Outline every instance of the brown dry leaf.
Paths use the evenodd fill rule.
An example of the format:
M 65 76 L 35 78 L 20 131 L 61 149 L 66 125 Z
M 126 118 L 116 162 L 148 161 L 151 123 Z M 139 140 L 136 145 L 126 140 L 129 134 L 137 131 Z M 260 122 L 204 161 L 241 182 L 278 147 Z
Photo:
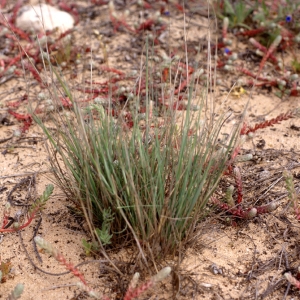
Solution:
M 0 271 L 2 272 L 1 284 L 2 283 L 6 282 L 7 276 L 9 273 L 11 269 L 11 263 L 9 259 L 7 262 L 5 262 L 1 261 L 0 267 Z

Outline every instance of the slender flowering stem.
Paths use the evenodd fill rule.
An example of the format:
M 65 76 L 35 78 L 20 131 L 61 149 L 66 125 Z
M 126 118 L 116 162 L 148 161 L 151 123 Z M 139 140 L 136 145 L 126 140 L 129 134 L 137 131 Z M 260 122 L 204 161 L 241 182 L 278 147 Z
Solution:
M 228 28 L 229 24 L 229 20 L 226 16 L 223 20 L 222 34 L 222 38 L 225 39 L 226 39 L 227 35 Z
M 267 60 L 270 56 L 276 49 L 281 42 L 282 40 L 282 36 L 280 35 L 278 35 L 273 42 L 263 58 L 260 64 L 259 70 L 259 74 L 260 73 L 265 64 Z
M 74 276 L 78 277 L 82 283 L 86 286 L 87 286 L 86 280 L 85 279 L 83 275 L 78 269 L 73 266 L 73 264 L 67 262 L 63 255 L 48 242 L 43 239 L 42 237 L 38 236 L 37 235 L 34 239 L 38 246 L 42 248 L 48 252 L 51 255 L 59 262 L 65 266 L 67 270 L 71 271 L 72 272 Z

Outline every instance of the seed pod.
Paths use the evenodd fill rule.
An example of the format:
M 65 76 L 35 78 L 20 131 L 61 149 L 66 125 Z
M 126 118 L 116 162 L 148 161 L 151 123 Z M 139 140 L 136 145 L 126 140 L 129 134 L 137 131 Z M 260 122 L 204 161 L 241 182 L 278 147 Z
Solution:
M 245 213 L 245 218 L 249 219 L 254 218 L 257 214 L 257 209 L 255 208 L 253 208 L 251 209 Z

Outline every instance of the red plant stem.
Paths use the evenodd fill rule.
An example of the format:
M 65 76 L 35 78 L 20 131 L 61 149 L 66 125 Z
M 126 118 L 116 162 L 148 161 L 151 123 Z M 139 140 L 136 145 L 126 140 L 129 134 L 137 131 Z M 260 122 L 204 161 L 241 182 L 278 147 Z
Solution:
M 23 102 L 19 101 L 13 101 L 15 102 L 10 102 L 6 104 L 7 107 L 16 108 L 18 108 L 21 104 Z
M 9 109 L 8 112 L 9 113 L 19 120 L 20 122 L 20 120 L 22 121 L 27 120 L 32 117 L 29 115 L 25 115 L 19 114 Z
M 263 28 L 258 28 L 260 29 L 254 29 L 241 32 L 236 33 L 237 36 L 240 35 L 251 37 L 249 36 L 255 36 L 265 31 L 267 29 Z
M 152 285 L 153 287 L 153 281 L 149 280 L 151 281 L 149 281 L 134 289 L 131 289 L 129 288 L 126 293 L 123 300 L 131 300 L 138 297 L 140 295 L 145 291 L 149 289 Z
M 125 21 L 115 18 L 112 14 L 110 16 L 112 24 L 113 22 L 114 31 L 117 31 L 120 26 L 122 25 L 126 28 L 131 32 L 136 33 L 136 30 L 132 29 Z
M 269 204 L 257 207 L 255 207 L 257 210 L 257 214 L 262 214 L 269 213 L 275 210 L 278 206 L 278 205 L 274 203 L 271 203 Z
M 23 122 L 24 124 L 22 130 L 22 132 L 24 132 L 28 130 L 32 123 L 32 119 L 31 115 L 25 115 L 19 114 L 9 109 L 8 112 L 8 113 L 12 115 L 18 120 Z
M 248 133 L 257 131 L 258 129 L 262 129 L 267 127 L 271 127 L 276 124 L 279 124 L 281 121 L 286 120 L 287 120 L 294 117 L 294 113 L 291 111 L 286 113 L 281 114 L 275 118 L 272 119 L 255 125 L 254 127 L 250 127 L 244 128 L 242 129 L 240 134 L 243 135 L 247 135 Z
M 6 209 L 5 208 L 3 219 L 2 225 L 1 229 L 4 229 L 8 222 L 9 215 L 9 211 Z
M 40 207 L 39 207 L 35 209 L 31 214 L 26 223 L 25 223 L 17 228 L 9 229 L 4 229 L 3 226 L 0 230 L 1 233 L 9 233 L 16 232 L 23 229 L 28 226 L 30 225 L 36 214 L 40 209 Z
M 289 31 L 289 30 L 282 26 L 281 25 L 280 28 L 280 33 L 283 39 L 283 40 L 287 41 L 291 41 L 293 39 L 294 35 L 294 34 Z M 280 24 L 282 25 L 282 23 Z
M 69 98 L 67 97 L 63 98 L 65 97 L 61 97 L 59 98 L 61 102 L 63 107 L 66 108 L 71 108 L 73 105 Z
M 297 88 L 292 88 L 290 92 L 290 96 L 299 96 L 299 90 L 298 92 Z
M 155 34 L 156 36 L 154 40 L 155 45 L 158 45 L 160 42 L 157 37 L 159 37 L 160 34 L 167 29 L 167 25 L 163 24 L 165 25 L 163 25 L 158 29 L 156 29 Z
M 183 6 L 175 2 L 174 5 L 177 9 L 178 10 L 183 13 L 184 13 L 184 10 Z
M 174 95 L 176 95 L 180 93 L 187 85 L 189 80 L 187 79 L 182 82 L 181 83 L 178 88 L 174 91 Z
M 141 23 L 139 27 L 137 28 L 136 32 L 144 31 L 147 30 L 151 30 L 151 28 L 155 23 L 156 22 L 152 19 L 149 19 L 145 21 L 146 22 Z
M 278 82 L 275 80 L 271 81 L 266 81 L 257 83 L 257 82 L 250 81 L 249 80 L 248 85 L 255 86 L 278 86 Z
M 237 66 L 235 69 L 240 72 L 244 73 L 244 74 L 256 79 L 261 80 L 267 80 L 266 78 L 259 76 L 257 76 L 254 74 L 249 70 L 245 68 Z
M 232 173 L 233 169 L 233 166 L 232 165 L 235 159 L 239 153 L 240 151 L 240 146 L 237 146 L 233 151 L 231 155 L 231 156 L 230 160 L 226 163 L 227 167 L 225 171 L 224 170 L 224 175 L 228 175 Z M 246 126 L 245 122 L 243 127 Z
M 21 6 L 22 6 L 24 1 L 22 0 L 18 0 L 14 6 L 13 9 L 11 18 L 9 19 L 9 23 L 14 24 L 19 10 Z
M 164 68 L 162 71 L 162 82 L 168 82 L 169 78 L 169 68 Z
M 25 66 L 32 74 L 35 79 L 40 83 L 43 88 L 44 84 L 38 72 L 35 68 L 31 63 L 27 63 L 26 65 L 25 63 Z
M 179 62 L 178 65 L 178 67 L 180 67 L 184 69 L 185 71 L 187 68 L 188 72 L 189 75 L 193 73 L 194 72 L 194 68 L 185 64 L 186 63 Z
M 54 50 L 58 48 L 59 48 L 60 44 L 59 45 L 60 40 L 64 38 L 66 36 L 72 33 L 73 31 L 73 29 L 70 29 L 68 30 L 63 33 L 56 39 L 55 43 L 50 46 L 49 49 L 49 53 L 50 53 Z
M 7 25 L 4 24 L 5 28 L 6 27 L 11 31 L 23 39 L 29 42 L 31 42 L 31 40 L 29 36 L 29 35 L 19 28 L 14 26 L 14 25 L 10 23 L 11 24 Z M 18 40 L 12 35 L 9 36 L 11 37 L 16 41 Z M 1 22 L 2 23 L 3 25 L 3 22 Z
M 173 110 L 177 110 L 179 111 L 186 110 L 187 106 L 184 104 L 177 101 L 178 102 L 176 102 L 171 106 Z M 166 106 L 168 106 L 167 104 Z
M 55 256 L 55 259 L 65 266 L 67 270 L 68 270 L 75 276 L 79 278 L 82 283 L 86 286 L 87 286 L 87 283 L 85 279 L 83 274 L 76 268 L 75 268 L 73 264 L 67 262 L 65 258 L 61 253 L 57 253 Z
M 218 44 L 211 47 L 211 50 L 212 52 L 215 51 L 216 47 L 217 49 L 221 49 L 225 47 L 226 47 L 225 43 L 222 42 L 218 43 Z
M 249 41 L 251 44 L 263 52 L 266 53 L 268 49 L 262 45 L 257 41 L 254 38 L 250 38 Z M 276 57 L 272 54 L 270 54 L 269 58 L 274 62 L 272 63 L 278 64 L 278 61 Z
M 250 218 L 256 215 L 256 210 L 255 208 L 251 208 L 244 210 L 239 206 L 240 207 L 233 207 L 235 208 L 230 207 L 227 203 L 224 203 L 220 201 L 214 197 L 211 198 L 213 204 L 217 205 L 220 209 L 227 211 L 233 215 L 240 218 L 245 219 Z
M 232 208 L 229 204 L 222 202 L 213 196 L 211 199 L 212 203 L 218 206 L 219 208 L 228 212 L 235 216 L 242 218 L 242 219 L 251 218 L 259 214 L 263 214 L 272 212 L 273 211 L 278 207 L 278 203 L 270 203 L 266 205 L 262 206 L 255 207 L 249 208 L 245 210 L 240 206 L 234 207 Z
M 105 66 L 101 66 L 100 69 L 104 71 L 109 72 L 115 73 L 119 75 L 124 75 L 126 74 L 122 71 L 118 70 L 114 68 L 112 68 Z
M 3 8 L 1 9 L 5 8 L 7 0 L 6 2 L 6 0 L 2 0 L 0 6 L 0 8 Z
M 217 63 L 217 68 L 222 68 L 226 65 L 225 61 L 218 60 Z
M 15 57 L 15 58 L 11 60 L 4 70 L 0 73 L 0 77 L 4 75 L 7 70 L 13 65 L 14 65 L 19 61 L 20 61 L 22 57 L 26 55 L 27 51 L 29 51 L 32 47 L 32 45 L 29 45 L 28 47 L 23 50 L 25 51 L 21 51 L 21 53 Z
M 259 69 L 259 73 L 260 73 L 265 64 L 265 63 L 269 57 L 275 50 L 281 42 L 282 40 L 282 36 L 280 35 L 278 35 L 275 39 L 266 53 L 263 58 L 260 64 Z
M 108 4 L 109 1 L 107 0 L 91 0 L 91 3 L 98 5 L 104 5 Z

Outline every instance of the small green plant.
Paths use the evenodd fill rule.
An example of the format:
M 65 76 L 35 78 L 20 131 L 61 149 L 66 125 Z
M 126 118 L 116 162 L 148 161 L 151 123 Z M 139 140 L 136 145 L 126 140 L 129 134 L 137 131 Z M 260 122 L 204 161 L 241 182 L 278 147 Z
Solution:
M 98 238 L 101 242 L 103 246 L 107 245 L 111 243 L 112 235 L 111 233 L 110 235 L 111 227 L 111 226 L 114 220 L 114 214 L 111 213 L 111 208 L 109 208 L 103 210 L 103 215 L 102 213 L 103 220 L 102 224 L 101 229 L 97 228 L 96 227 L 95 232 Z
M 300 63 L 297 59 L 296 57 L 292 62 L 291 64 L 292 64 L 293 71 L 296 73 L 300 73 Z
M 95 241 L 89 242 L 85 239 L 82 239 L 82 243 L 85 253 L 87 256 L 91 256 L 93 252 L 94 253 L 97 253 L 99 250 L 99 246 L 98 242 Z
M 254 10 L 255 9 L 255 5 L 251 6 L 249 6 L 249 4 L 244 1 L 235 1 L 235 3 L 233 3 L 229 0 L 224 0 L 226 1 L 217 1 L 216 7 L 216 11 L 218 16 L 223 19 L 228 16 L 229 22 L 229 26 L 231 27 L 235 27 L 237 26 L 246 28 L 250 28 L 246 23 L 247 19 Z
M 114 235 L 110 234 L 111 228 L 112 223 L 114 219 L 114 215 L 111 212 L 110 208 L 106 210 L 104 208 L 103 213 L 103 220 L 102 224 L 101 229 L 97 228 L 95 230 L 95 236 L 96 234 L 98 240 L 100 240 L 102 245 L 105 246 L 111 244 L 111 240 L 113 236 Z M 99 249 L 99 245 L 95 241 L 89 242 L 88 242 L 84 239 L 83 238 L 82 242 L 85 252 L 87 256 L 91 255 L 92 252 L 96 253 Z
M 3 219 L 1 229 L 0 227 L 0 232 L 5 233 L 9 233 L 18 231 L 23 229 L 30 225 L 33 220 L 37 214 L 39 212 L 43 209 L 47 201 L 53 192 L 54 187 L 50 184 L 51 185 L 47 185 L 45 190 L 40 198 L 35 201 L 29 210 L 29 216 L 26 222 L 22 224 L 18 222 L 13 222 L 12 227 L 14 228 L 9 228 L 8 223 L 9 225 L 9 221 L 11 206 L 9 202 L 7 202 L 5 206 Z
M 286 188 L 288 193 L 288 197 L 294 210 L 294 214 L 296 215 L 296 218 L 299 222 L 300 218 L 300 207 L 298 199 L 298 196 L 296 192 L 293 180 L 293 175 L 289 172 L 285 170 L 283 173 L 284 179 L 285 177 Z

